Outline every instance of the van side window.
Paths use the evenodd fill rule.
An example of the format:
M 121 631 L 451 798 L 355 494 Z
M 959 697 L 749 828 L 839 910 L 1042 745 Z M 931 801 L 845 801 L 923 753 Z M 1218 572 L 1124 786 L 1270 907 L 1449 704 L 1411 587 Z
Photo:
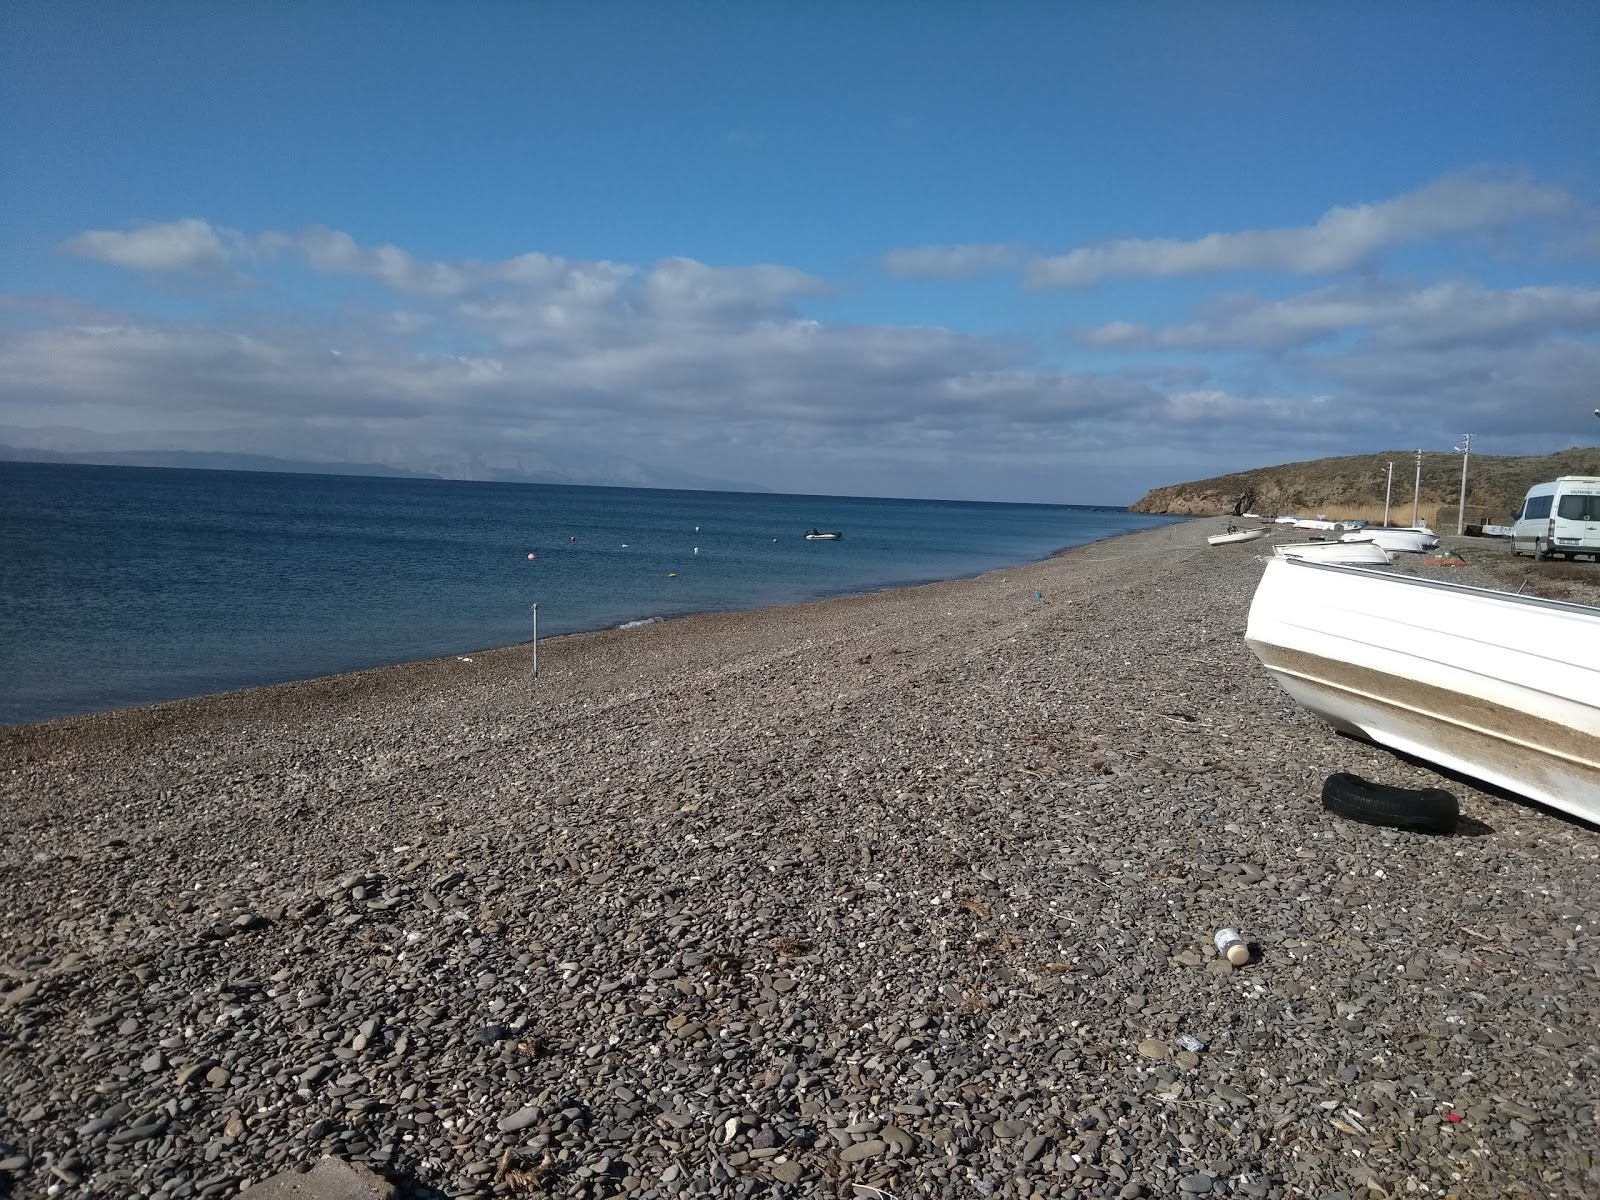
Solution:
M 1532 497 L 1527 500 L 1522 519 L 1527 520 L 1535 520 L 1548 518 L 1551 512 L 1553 496 L 1547 496 Z
M 1561 519 L 1579 521 L 1591 521 L 1600 520 L 1600 495 L 1569 494 L 1561 497 L 1556 513 Z

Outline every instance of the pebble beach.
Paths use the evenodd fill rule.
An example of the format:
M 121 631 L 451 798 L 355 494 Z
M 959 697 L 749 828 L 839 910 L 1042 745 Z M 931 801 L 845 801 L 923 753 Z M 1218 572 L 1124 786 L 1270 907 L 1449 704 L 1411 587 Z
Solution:
M 543 643 L 537 681 L 525 646 L 0 732 L 0 1171 L 16 1196 L 215 1198 L 330 1156 L 368 1165 L 414 1196 L 843 1197 L 1582 1197 L 1600 1194 L 1600 831 L 1450 780 L 1466 821 L 1447 839 L 1347 823 L 1320 811 L 1321 781 L 1339 769 L 1399 787 L 1441 786 L 1433 772 L 1329 731 L 1277 689 L 1242 640 L 1260 546 L 1207 547 L 1208 518 L 1127 535 L 986 576 L 789 607 L 691 617 Z M 1242 930 L 1253 957 L 1235 968 L 1212 945 L 1224 925 Z

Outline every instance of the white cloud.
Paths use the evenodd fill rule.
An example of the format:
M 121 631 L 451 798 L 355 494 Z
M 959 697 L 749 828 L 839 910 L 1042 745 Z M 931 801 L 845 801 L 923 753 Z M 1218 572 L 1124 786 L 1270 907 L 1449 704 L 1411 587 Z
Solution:
M 1380 340 L 1395 345 L 1450 344 L 1532 338 L 1573 331 L 1600 330 L 1600 289 L 1569 286 L 1532 286 L 1496 291 L 1460 281 L 1407 290 L 1370 286 L 1329 288 L 1270 302 L 1220 303 L 1196 321 L 1160 329 L 1117 320 L 1081 334 L 1080 341 L 1089 347 L 1116 349 L 1276 349 L 1309 343 L 1362 329 Z
M 1013 266 L 1019 261 L 1019 253 L 1015 248 L 1004 244 L 959 244 L 955 245 L 934 245 L 892 250 L 884 257 L 883 266 L 888 273 L 897 277 L 916 278 L 959 279 Z
M 67 253 L 137 271 L 163 273 L 227 274 L 231 271 L 232 255 L 229 244 L 235 235 L 219 230 L 206 221 L 193 217 L 165 223 L 146 223 L 127 230 L 88 230 L 66 241 L 59 247 Z
M 269 259 L 322 276 L 322 300 L 356 297 L 346 306 L 322 304 L 297 316 L 278 306 L 255 316 L 230 296 L 225 319 L 177 324 L 96 310 L 57 299 L 0 299 L 0 420 L 107 430 L 189 430 L 194 446 L 442 468 L 442 464 L 513 465 L 602 440 L 612 452 L 726 478 L 729 474 L 791 489 L 1125 500 L 1207 458 L 1219 467 L 1439 439 L 1427 432 L 1461 427 L 1559 444 L 1585 435 L 1594 419 L 1573 400 L 1589 395 L 1600 372 L 1595 347 L 1558 340 L 1597 327 L 1596 291 L 1552 286 L 1503 291 L 1453 283 L 1413 289 L 1373 285 L 1326 289 L 1278 301 L 1239 299 L 1203 310 L 1192 322 L 1153 329 L 1111 323 L 1084 335 L 1093 345 L 1176 350 L 1274 350 L 1271 355 L 1161 361 L 1107 374 L 1042 365 L 1033 346 L 938 327 L 830 323 L 814 319 L 806 303 L 829 293 L 825 281 L 781 264 L 714 266 L 683 257 L 648 264 L 581 261 L 535 252 L 497 260 L 421 258 L 393 245 L 366 245 L 338 230 L 244 236 L 199 223 L 225 255 L 119 252 L 138 269 L 250 271 Z M 1078 471 L 1131 482 L 1120 492 L 1060 491 Z M 1351 330 L 1364 334 L 1338 354 L 1284 353 Z
M 1166 277 L 1215 272 L 1263 270 L 1305 274 L 1339 272 L 1360 265 L 1385 247 L 1503 226 L 1523 218 L 1553 216 L 1570 209 L 1572 201 L 1565 191 L 1520 178 L 1498 179 L 1477 175 L 1450 175 L 1411 193 L 1380 203 L 1330 209 L 1312 226 L 1208 234 L 1198 239 L 1127 239 L 1076 248 L 1062 255 L 1036 259 L 1027 265 L 1026 280 L 1034 287 L 1084 287 L 1115 277 Z

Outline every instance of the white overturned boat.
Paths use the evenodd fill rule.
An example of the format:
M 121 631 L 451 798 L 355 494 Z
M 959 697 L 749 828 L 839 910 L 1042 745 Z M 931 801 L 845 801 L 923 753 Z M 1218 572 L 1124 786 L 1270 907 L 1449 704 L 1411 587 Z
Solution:
M 1263 664 L 1294 699 L 1335 728 L 1600 823 L 1600 609 L 1389 573 L 1291 560 L 1268 562 L 1250 611 L 1245 640 Z
M 1369 566 L 1387 566 L 1391 562 L 1388 552 L 1378 545 L 1368 542 L 1324 541 L 1320 542 L 1281 544 L 1274 547 L 1274 555 L 1279 558 L 1293 558 L 1344 565 Z
M 1342 535 L 1341 541 L 1345 543 L 1370 542 L 1390 551 L 1400 552 L 1421 553 L 1438 546 L 1440 540 L 1430 530 L 1370 528 Z
M 1259 528 L 1254 529 L 1234 530 L 1220 534 L 1208 536 L 1207 540 L 1210 545 L 1214 546 L 1252 541 L 1265 536 L 1266 530 Z

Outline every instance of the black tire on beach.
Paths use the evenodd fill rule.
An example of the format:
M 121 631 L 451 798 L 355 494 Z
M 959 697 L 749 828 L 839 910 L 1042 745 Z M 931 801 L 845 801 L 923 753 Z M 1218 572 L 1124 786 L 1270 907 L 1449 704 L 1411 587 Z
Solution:
M 1459 805 L 1455 795 L 1438 788 L 1407 789 L 1375 784 L 1351 774 L 1341 772 L 1330 775 L 1325 781 L 1322 792 L 1323 808 L 1336 815 L 1365 823 L 1392 827 L 1420 833 L 1449 835 L 1456 831 L 1459 819 Z

